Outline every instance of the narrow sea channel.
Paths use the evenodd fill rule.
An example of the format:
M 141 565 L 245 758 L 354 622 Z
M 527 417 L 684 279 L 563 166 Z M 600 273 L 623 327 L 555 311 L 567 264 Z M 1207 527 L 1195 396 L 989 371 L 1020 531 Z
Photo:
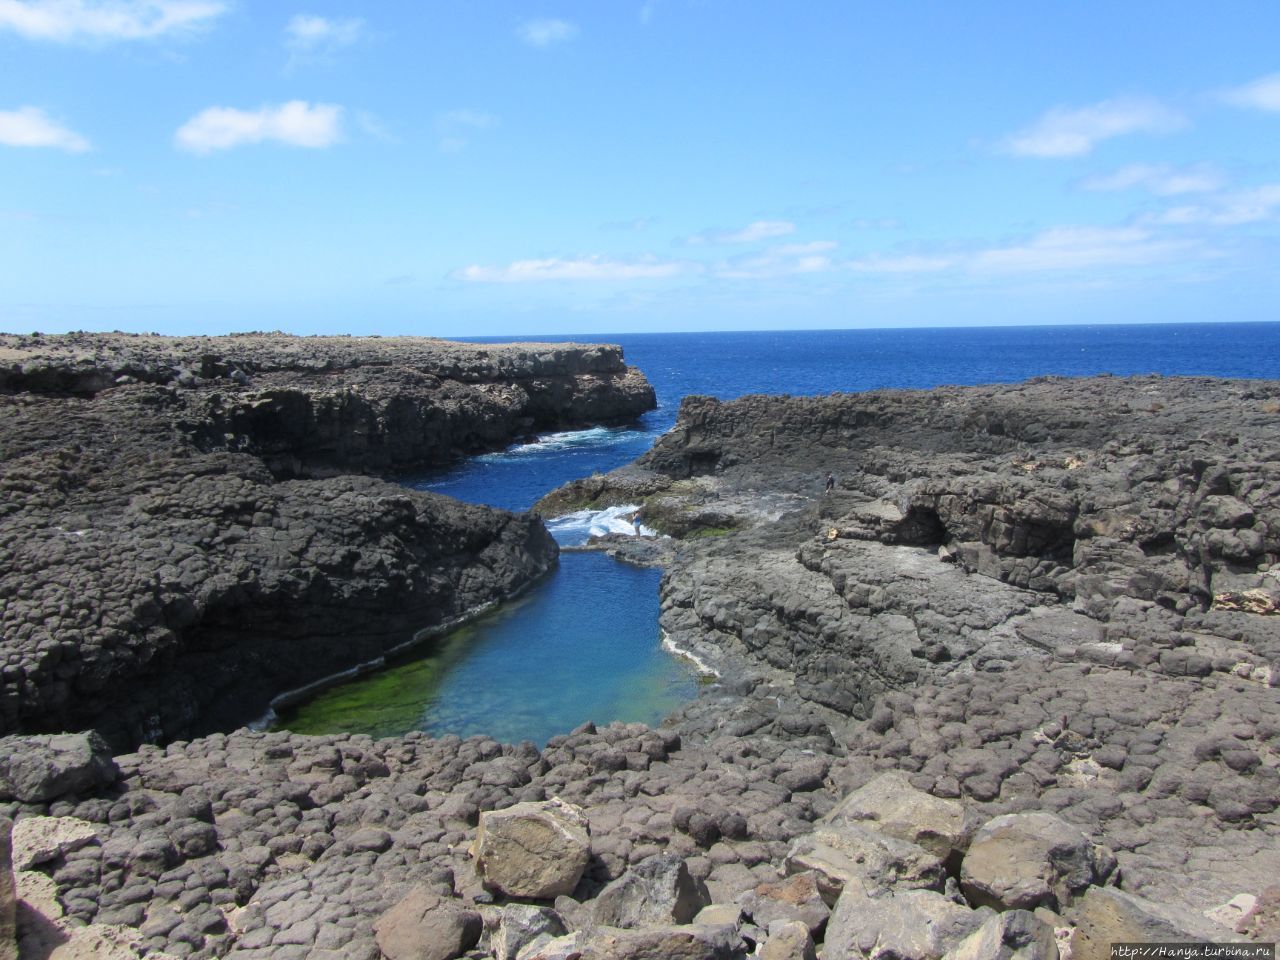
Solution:
M 1273 377 L 1280 348 L 1280 324 L 1211 324 L 803 331 L 696 334 L 640 334 L 535 338 L 621 343 L 628 361 L 644 371 L 657 390 L 659 407 L 633 428 L 602 428 L 557 434 L 474 459 L 442 473 L 405 479 L 408 485 L 519 512 L 568 480 L 607 471 L 637 458 L 674 422 L 681 397 L 697 392 L 728 399 L 752 392 L 799 394 L 1013 381 L 1039 375 L 1086 376 L 1101 373 Z M 279 724 L 300 732 L 363 732 L 387 736 L 420 728 L 433 733 L 486 734 L 511 742 L 527 739 L 540 743 L 587 720 L 657 720 L 695 693 L 697 682 L 690 666 L 660 650 L 658 628 L 658 571 L 629 568 L 603 555 L 566 553 L 558 571 L 519 600 L 442 639 L 428 652 L 328 691 L 282 717 Z M 617 521 L 603 515 L 551 524 L 561 544 L 583 542 L 591 527 Z
M 698 678 L 689 664 L 661 650 L 658 624 L 660 571 L 621 563 L 601 553 L 565 552 L 556 571 L 524 595 L 384 669 L 328 689 L 307 702 L 281 712 L 276 725 L 300 733 L 358 732 L 383 737 L 420 729 L 431 734 L 486 735 L 508 742 L 531 740 L 540 745 L 588 720 L 657 722 L 696 694 Z M 448 472 L 408 481 L 411 486 L 510 509 L 526 509 L 541 495 L 565 480 L 630 460 L 649 445 L 652 436 L 643 430 L 599 429 L 548 435 L 538 443 L 517 445 L 504 452 L 476 458 Z M 547 525 L 562 545 L 583 544 L 592 532 L 633 528 L 614 511 L 571 516 Z

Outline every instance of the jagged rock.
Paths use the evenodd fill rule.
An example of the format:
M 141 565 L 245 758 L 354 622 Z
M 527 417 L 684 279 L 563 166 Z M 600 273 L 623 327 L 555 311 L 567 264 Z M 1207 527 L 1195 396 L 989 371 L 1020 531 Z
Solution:
M 83 820 L 71 817 L 37 817 L 25 818 L 14 825 L 12 845 L 14 867 L 19 870 L 27 870 L 39 865 L 55 860 L 98 840 L 98 834 L 93 825 Z
M 374 925 L 376 942 L 386 960 L 455 960 L 478 942 L 483 928 L 481 917 L 476 911 L 466 909 L 455 901 L 444 899 L 424 886 L 415 886 L 408 894 L 378 918 Z
M 591 853 L 589 824 L 581 808 L 557 799 L 520 803 L 506 809 L 481 813 L 476 837 L 471 849 L 477 870 L 486 886 L 510 896 L 537 899 L 549 899 L 572 892 L 582 875 Z
M 756 925 L 766 929 L 779 922 L 790 921 L 801 921 L 814 939 L 820 939 L 830 916 L 830 908 L 823 895 L 822 877 L 827 876 L 814 871 L 801 871 L 777 882 L 761 884 L 741 899 L 742 908 L 749 914 Z M 838 894 L 830 900 L 838 899 Z
M 548 941 L 531 943 L 521 950 L 516 960 L 582 960 L 582 951 L 579 946 L 580 934 L 574 932 Z
M 833 825 L 843 822 L 863 823 L 890 837 L 894 837 L 914 843 L 943 861 L 965 848 L 971 829 L 963 805 L 954 800 L 938 798 L 914 787 L 903 772 L 888 772 L 877 777 L 845 798 L 826 818 Z
M 767 937 L 755 956 L 760 960 L 817 960 L 816 950 L 811 932 L 804 922 L 793 920 L 776 920 L 768 926 Z
M 837 903 L 827 930 L 822 953 L 824 960 L 937 960 L 975 931 L 993 915 L 989 910 L 971 910 L 934 891 L 908 890 L 873 897 L 858 883 L 846 887 Z
M 8 818 L 0 817 L 0 960 L 17 960 L 17 931 L 16 922 L 17 900 L 11 852 L 11 835 L 12 823 Z
M 667 925 L 628 930 L 601 927 L 577 941 L 582 960 L 686 960 L 731 960 L 741 947 L 741 940 L 731 928 L 690 925 Z
M 1031 913 L 1023 910 L 1010 910 L 988 919 L 979 929 L 946 953 L 944 960 L 1058 960 L 1059 954 L 1054 928 Z
M 622 876 L 608 884 L 592 902 L 592 916 L 597 925 L 627 929 L 655 925 L 688 924 L 712 901 L 705 884 L 691 876 L 683 859 L 673 854 L 661 854 L 649 858 L 632 867 Z
M 542 944 L 567 934 L 564 924 L 556 912 L 548 908 L 522 904 L 509 904 L 503 907 L 496 930 L 491 938 L 491 949 L 496 960 L 515 960 L 530 944 Z
M 0 800 L 17 800 L 25 802 L 40 802 L 90 792 L 114 782 L 118 774 L 109 746 L 95 731 L 83 733 L 23 736 L 11 736 L 0 739 Z
M 218 339 L 74 334 L 35 338 L 0 335 L 0 529 L 5 545 L 1 567 L 0 734 L 95 728 L 119 749 L 237 727 L 264 714 L 273 698 L 378 659 L 414 638 L 522 590 L 555 565 L 558 549 L 537 519 L 455 502 L 360 473 L 393 477 L 503 445 L 532 431 L 630 420 L 655 404 L 651 388 L 614 347 L 571 345 L 465 345 L 418 338 L 300 338 L 268 333 Z
M 1118 942 L 1162 942 L 1219 941 L 1225 938 L 1223 929 L 1190 911 L 1163 906 L 1126 892 L 1110 887 L 1090 887 L 1064 915 L 1076 927 L 1070 938 L 1070 960 L 1107 960 L 1111 955 L 1111 944 Z
M 1235 926 L 1236 932 L 1244 934 L 1254 940 L 1268 942 L 1275 942 L 1280 939 L 1280 886 L 1272 886 L 1263 890 L 1254 903 Z
M 1041 811 L 997 817 L 983 825 L 975 835 L 962 863 L 961 886 L 971 903 L 1003 910 L 1012 909 L 1030 910 L 1042 905 L 1059 910 L 1092 884 L 1104 883 L 1115 869 L 1116 861 L 1110 850 L 1095 844 L 1079 830 L 1053 815 Z
M 869 829 L 860 822 L 839 817 L 819 826 L 811 833 L 796 840 L 786 858 L 785 865 L 788 872 L 812 871 L 823 899 L 833 906 L 845 885 L 853 880 L 860 880 L 877 891 L 897 887 L 941 890 L 945 877 L 942 859 L 914 843 Z

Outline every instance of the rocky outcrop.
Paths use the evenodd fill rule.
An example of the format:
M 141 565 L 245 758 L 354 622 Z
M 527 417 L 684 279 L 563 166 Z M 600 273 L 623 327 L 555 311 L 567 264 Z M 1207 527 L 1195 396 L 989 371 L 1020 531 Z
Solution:
M 478 872 L 486 886 L 509 897 L 547 899 L 571 893 L 576 887 L 587 865 L 591 849 L 588 823 L 581 809 L 554 798 L 546 801 L 520 803 L 506 809 L 481 814 L 472 852 Z
M 645 463 L 573 488 L 599 500 L 626 488 L 694 534 L 669 546 L 661 622 L 671 642 L 719 670 L 719 677 L 661 727 L 588 724 L 537 749 L 472 737 L 310 737 L 237 731 L 117 755 L 118 779 L 78 794 L 0 804 L 44 845 L 27 872 L 53 889 L 69 923 L 121 924 L 144 948 L 189 957 L 372 959 L 431 943 L 446 955 L 544 960 L 638 957 L 907 960 L 1050 960 L 1102 956 L 1113 940 L 1265 938 L 1276 917 L 1280 727 L 1271 669 L 1280 641 L 1267 603 L 1276 561 L 1272 472 L 1277 459 L 1276 385 L 1113 379 L 814 400 L 748 398 L 737 405 L 697 401 Z M 478 835 L 510 812 L 545 807 L 580 810 L 584 859 L 575 881 L 515 895 L 493 882 L 492 867 L 542 850 L 547 832 L 478 859 Z M 836 491 L 820 491 L 826 466 L 839 467 Z M 1261 552 L 1223 553 L 1258 537 Z
M 462 345 L 411 338 L 298 338 L 279 335 L 184 339 L 76 334 L 59 337 L 0 337 L 0 516 L 4 561 L 0 576 L 0 733 L 97 728 L 118 747 L 233 727 L 263 714 L 277 694 L 368 664 L 523 589 L 554 565 L 558 550 L 537 519 L 466 505 L 370 477 L 336 475 L 422 469 L 539 429 L 631 418 L 652 405 L 652 390 L 613 347 Z
M 1201 909 L 1268 886 L 1280 800 L 1280 717 L 1274 700 L 1280 659 L 1280 383 L 1190 379 L 1102 377 L 1084 380 L 1045 378 L 1015 385 L 814 397 L 688 398 L 675 427 L 635 464 L 551 496 L 587 495 L 602 503 L 619 491 L 641 506 L 641 522 L 678 517 L 663 583 L 661 625 L 670 643 L 718 671 L 723 685 L 756 701 L 716 720 L 682 716 L 699 730 L 776 730 L 782 721 L 821 723 L 848 753 L 833 760 L 827 778 L 855 789 L 886 770 L 935 799 L 957 801 L 986 817 L 1035 810 L 1056 815 L 1115 852 L 1127 890 Z M 795 850 L 795 864 L 839 886 L 841 856 L 833 823 L 825 823 Z M 866 839 L 851 829 L 839 841 L 871 862 Z M 822 492 L 828 470 L 837 476 L 833 492 Z M 1238 859 L 1245 871 L 1210 865 Z

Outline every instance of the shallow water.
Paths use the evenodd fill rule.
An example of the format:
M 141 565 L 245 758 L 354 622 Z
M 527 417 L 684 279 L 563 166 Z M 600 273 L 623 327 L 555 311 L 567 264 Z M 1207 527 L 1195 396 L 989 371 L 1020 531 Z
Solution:
M 418 729 L 434 734 L 484 734 L 509 743 L 529 739 L 539 744 L 586 721 L 639 721 L 654 724 L 694 695 L 698 683 L 690 664 L 661 651 L 657 622 L 659 571 L 622 564 L 601 553 L 562 554 L 560 570 L 520 598 L 443 638 L 424 654 L 331 689 L 280 717 L 280 725 L 300 733 L 360 732 L 382 737 Z
M 1018 380 L 1045 374 L 1080 376 L 1100 373 L 1280 377 L 1280 323 L 877 330 L 690 334 L 640 334 L 534 338 L 621 343 L 628 362 L 643 370 L 655 387 L 660 406 L 633 426 L 556 433 L 437 472 L 405 479 L 407 485 L 517 511 L 569 480 L 612 469 L 638 457 L 674 422 L 681 397 L 697 392 L 729 399 L 749 393 L 814 394 L 888 387 L 912 388 Z M 527 739 L 540 743 L 587 720 L 657 720 L 692 695 L 697 685 L 692 667 L 661 650 L 657 630 L 659 572 L 628 567 L 601 554 L 562 554 L 561 568 L 516 602 L 436 642 L 429 650 L 379 673 L 333 688 L 282 718 L 283 725 L 301 732 L 360 731 L 382 736 L 420 729 L 434 733 L 485 734 L 511 742 Z M 562 544 L 583 542 L 591 532 L 628 531 L 627 509 L 616 509 L 554 520 L 548 527 Z

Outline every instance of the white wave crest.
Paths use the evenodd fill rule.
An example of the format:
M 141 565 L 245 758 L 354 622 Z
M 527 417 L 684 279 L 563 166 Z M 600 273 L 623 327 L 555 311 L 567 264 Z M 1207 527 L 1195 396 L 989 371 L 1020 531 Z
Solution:
M 662 631 L 661 647 L 675 657 L 683 659 L 692 663 L 697 672 L 703 676 L 719 678 L 721 673 L 691 651 L 677 645 L 667 632 Z
M 655 530 L 635 521 L 635 515 L 640 506 L 633 504 L 626 504 L 598 510 L 581 510 L 549 520 L 546 525 L 557 541 L 565 545 L 585 544 L 590 537 L 611 534 L 620 534 L 630 536 L 658 536 Z
M 503 451 L 479 456 L 478 460 L 498 460 L 510 457 L 517 457 L 575 450 L 576 449 L 605 447 L 634 440 L 645 436 L 644 432 L 624 427 L 595 427 L 590 429 L 552 433 L 539 435 L 536 442 L 514 444 Z

